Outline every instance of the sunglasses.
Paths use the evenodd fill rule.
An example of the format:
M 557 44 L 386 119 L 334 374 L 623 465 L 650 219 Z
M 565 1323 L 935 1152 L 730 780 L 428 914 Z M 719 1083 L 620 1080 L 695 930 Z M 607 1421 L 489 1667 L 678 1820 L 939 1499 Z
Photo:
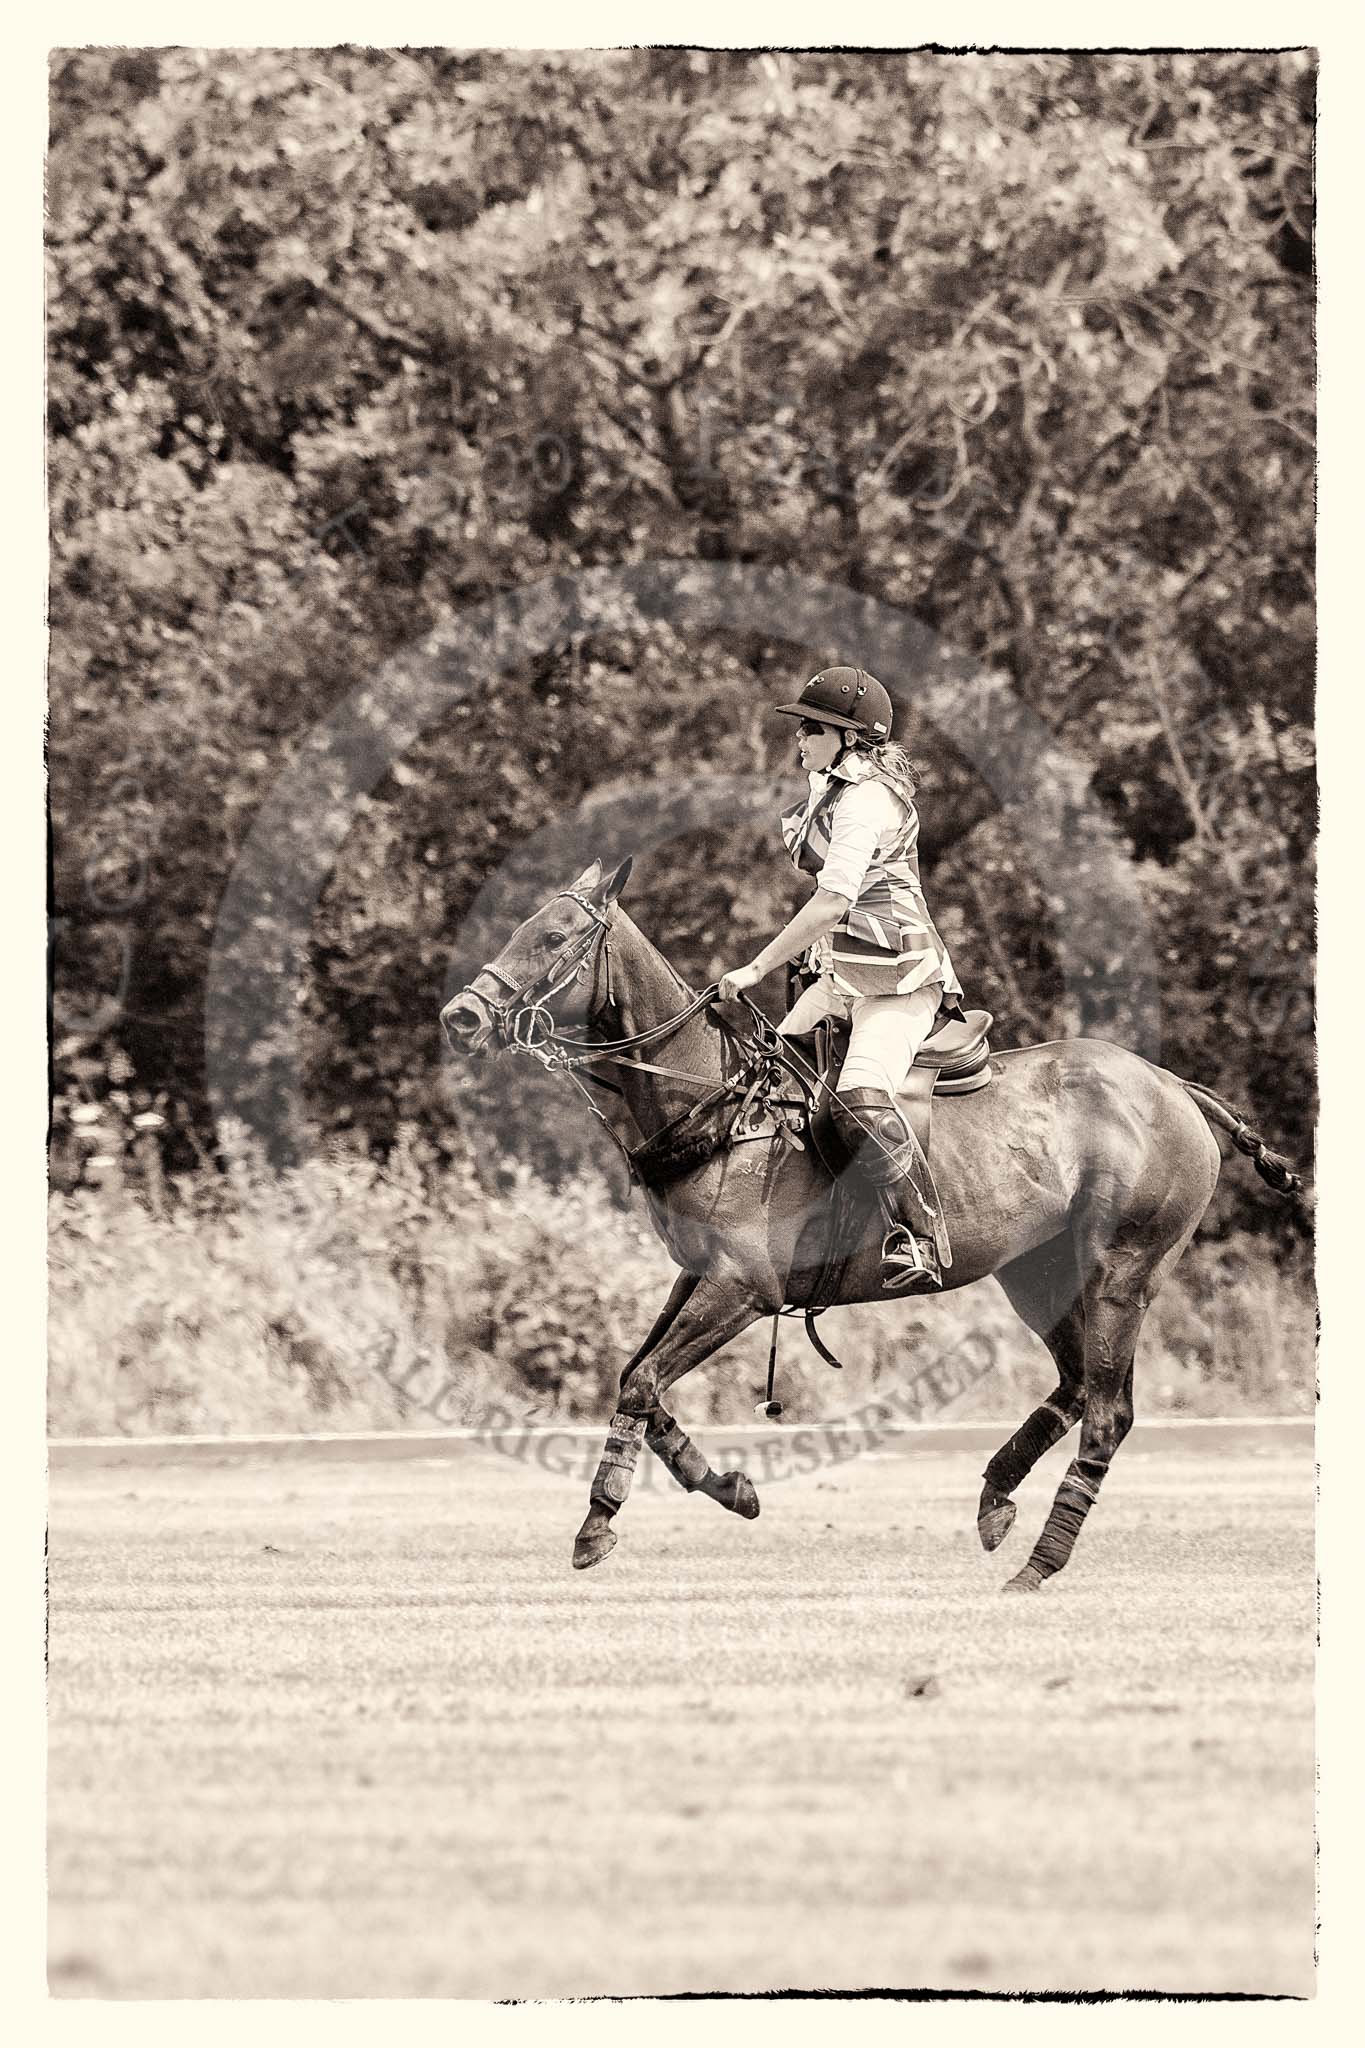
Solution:
M 817 737 L 824 733 L 838 730 L 808 719 L 800 719 L 797 724 L 797 737 Z

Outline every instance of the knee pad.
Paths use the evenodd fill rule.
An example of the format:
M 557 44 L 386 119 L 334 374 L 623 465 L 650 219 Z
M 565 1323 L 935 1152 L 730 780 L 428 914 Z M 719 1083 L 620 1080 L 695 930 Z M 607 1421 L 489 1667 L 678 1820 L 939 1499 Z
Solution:
M 877 1188 L 901 1178 L 914 1151 L 914 1139 L 896 1102 L 883 1091 L 858 1088 L 835 1096 L 830 1107 L 835 1127 L 866 1180 Z
M 873 1133 L 882 1143 L 893 1147 L 904 1143 L 909 1134 L 903 1117 L 893 1098 L 881 1089 L 855 1088 L 837 1093 L 831 1103 L 831 1114 L 842 1137 L 856 1150 L 864 1143 L 868 1132 Z
M 867 1130 L 874 1130 L 884 1145 L 904 1145 L 910 1133 L 892 1095 L 888 1096 L 884 1087 L 843 1087 L 828 1106 L 841 1135 L 851 1143 L 861 1143 Z

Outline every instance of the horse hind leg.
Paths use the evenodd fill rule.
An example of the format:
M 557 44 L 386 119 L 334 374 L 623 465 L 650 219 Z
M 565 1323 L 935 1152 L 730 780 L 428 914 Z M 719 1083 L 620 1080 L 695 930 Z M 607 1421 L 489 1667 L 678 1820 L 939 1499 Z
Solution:
M 1076 1256 L 1083 1279 L 1085 1400 L 1078 1453 L 1060 1484 L 1051 1512 L 1026 1566 L 1010 1581 L 1007 1590 L 1032 1591 L 1065 1566 L 1115 1455 L 1133 1423 L 1133 1368 L 1138 1337 L 1147 1309 L 1192 1237 L 1213 1193 L 1218 1167 L 1217 1150 L 1206 1128 L 1198 1132 L 1185 1115 L 1187 1096 L 1170 1092 L 1169 1077 L 1151 1069 L 1158 1092 L 1147 1104 L 1142 1120 L 1157 1142 L 1145 1155 L 1126 1152 L 1111 1155 L 1105 1172 L 1110 1183 L 1133 1191 L 1124 1208 L 1091 1202 L 1073 1225 Z M 1163 1112 L 1162 1088 L 1175 1120 Z
M 988 1553 L 998 1548 L 1013 1527 L 1017 1507 L 1011 1496 L 1037 1462 L 1080 1418 L 1084 1408 L 1085 1312 L 1080 1280 L 1069 1235 L 1060 1237 L 1004 1267 L 997 1276 L 1020 1318 L 1046 1343 L 1058 1368 L 1058 1386 L 1002 1445 L 985 1468 L 977 1518 L 978 1535 Z
M 1045 1526 L 1026 1566 L 1007 1584 L 1006 1591 L 1032 1591 L 1065 1566 L 1115 1454 L 1133 1423 L 1133 1368 L 1138 1335 L 1149 1305 L 1191 1238 L 1212 1192 L 1213 1175 L 1172 1182 L 1167 1200 L 1149 1217 L 1120 1224 L 1093 1215 L 1077 1232 L 1078 1253 L 1084 1275 L 1085 1397 L 1078 1452 L 1061 1483 Z
M 1103 1250 L 1085 1284 L 1085 1412 L 1081 1417 L 1081 1438 L 1029 1560 L 1004 1589 L 1009 1593 L 1032 1593 L 1066 1564 L 1115 1454 L 1134 1424 L 1134 1355 L 1138 1349 L 1138 1332 L 1164 1271 L 1183 1248 L 1183 1242 L 1155 1266 L 1150 1257 Z
M 1078 1453 L 1062 1479 L 1046 1523 L 1026 1565 L 1006 1584 L 1007 1591 L 1032 1591 L 1065 1566 L 1115 1454 L 1133 1423 L 1133 1362 L 1138 1334 L 1149 1297 L 1099 1291 L 1087 1304 L 1086 1396 Z

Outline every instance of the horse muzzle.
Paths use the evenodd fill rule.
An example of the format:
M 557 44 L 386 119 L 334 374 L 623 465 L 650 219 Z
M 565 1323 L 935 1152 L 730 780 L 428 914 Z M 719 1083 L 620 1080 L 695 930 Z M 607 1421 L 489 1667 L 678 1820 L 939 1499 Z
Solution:
M 454 1052 L 469 1057 L 483 1053 L 493 1035 L 493 1023 L 481 999 L 472 990 L 466 989 L 457 994 L 441 1011 L 440 1020 L 450 1047 Z

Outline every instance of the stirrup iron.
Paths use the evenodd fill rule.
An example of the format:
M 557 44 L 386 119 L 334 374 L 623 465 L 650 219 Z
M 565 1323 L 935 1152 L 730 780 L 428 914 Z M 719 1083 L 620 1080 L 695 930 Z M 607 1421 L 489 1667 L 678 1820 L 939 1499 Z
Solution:
M 882 1248 L 882 1282 L 889 1291 L 902 1295 L 923 1295 L 942 1291 L 941 1267 L 931 1241 L 918 1239 L 908 1226 L 899 1224 L 887 1232 Z

